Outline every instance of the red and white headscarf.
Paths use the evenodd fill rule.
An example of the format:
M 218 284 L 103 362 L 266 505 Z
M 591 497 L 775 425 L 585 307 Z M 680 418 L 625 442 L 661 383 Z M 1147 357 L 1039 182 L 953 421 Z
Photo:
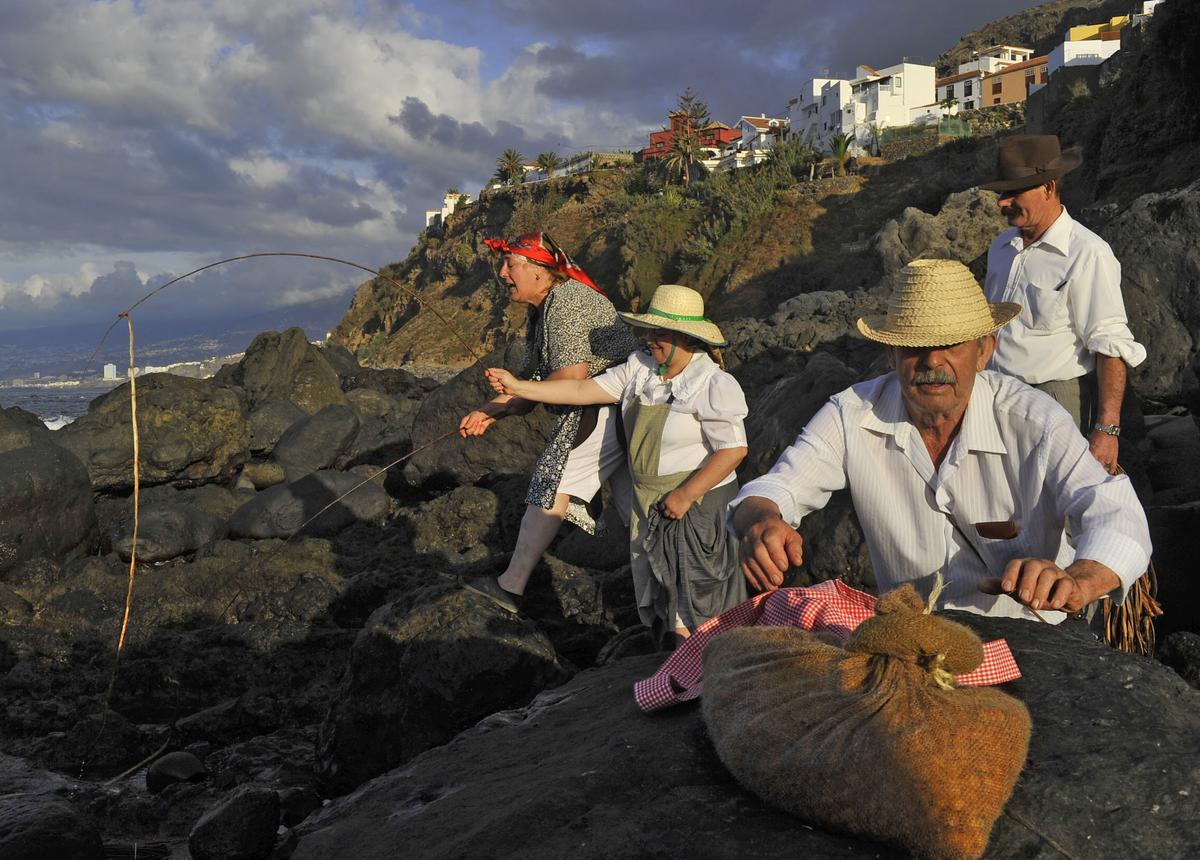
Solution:
M 606 295 L 602 289 L 545 233 L 538 232 L 525 234 L 510 240 L 492 238 L 484 239 L 484 243 L 495 252 L 502 254 L 515 254 L 520 255 L 584 284 L 602 295 Z

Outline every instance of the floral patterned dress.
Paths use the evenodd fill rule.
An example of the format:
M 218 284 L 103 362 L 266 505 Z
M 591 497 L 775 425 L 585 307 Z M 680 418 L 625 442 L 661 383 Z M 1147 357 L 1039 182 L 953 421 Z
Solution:
M 613 305 L 606 296 L 575 280 L 568 280 L 553 287 L 540 309 L 531 313 L 527 335 L 524 367 L 520 376 L 532 380 L 542 380 L 555 371 L 582 362 L 587 362 L 589 378 L 626 359 L 639 345 L 636 335 L 619 318 Z M 535 465 L 525 503 L 547 509 L 552 508 L 566 461 L 576 443 L 583 408 L 546 405 L 546 409 L 559 416 L 543 452 Z M 584 502 L 572 499 L 565 518 L 591 534 L 595 523 Z

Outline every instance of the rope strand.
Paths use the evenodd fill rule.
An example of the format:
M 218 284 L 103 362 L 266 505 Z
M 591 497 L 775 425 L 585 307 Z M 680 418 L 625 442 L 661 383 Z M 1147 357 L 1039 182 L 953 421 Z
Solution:
M 84 364 L 85 370 L 94 360 L 110 334 L 122 317 L 127 317 L 137 308 L 156 294 L 181 281 L 201 272 L 230 263 L 252 259 L 275 257 L 288 257 L 321 260 L 351 267 L 369 273 L 390 283 L 433 314 L 475 360 L 480 361 L 482 357 L 445 318 L 437 309 L 427 304 L 415 290 L 378 271 L 354 262 L 331 256 L 302 252 L 257 252 L 224 259 L 207 264 L 177 277 L 151 290 L 119 315 L 105 332 L 95 349 Z

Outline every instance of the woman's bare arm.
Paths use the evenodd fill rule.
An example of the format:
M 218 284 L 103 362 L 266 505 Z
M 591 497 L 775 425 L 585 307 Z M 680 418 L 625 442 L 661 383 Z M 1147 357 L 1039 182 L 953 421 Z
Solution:
M 583 405 L 616 403 L 618 399 L 610 395 L 593 380 L 586 378 L 561 378 L 554 375 L 543 381 L 521 380 L 503 368 L 491 368 L 486 371 L 489 382 L 498 393 L 523 400 L 564 405 Z

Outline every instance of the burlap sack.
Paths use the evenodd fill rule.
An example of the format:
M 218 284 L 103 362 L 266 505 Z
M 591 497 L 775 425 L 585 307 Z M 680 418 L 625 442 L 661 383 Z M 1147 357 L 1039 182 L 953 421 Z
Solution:
M 843 649 L 795 627 L 758 627 L 733 630 L 709 643 L 704 655 L 703 715 L 720 759 L 740 783 L 768 801 L 799 816 L 810 823 L 894 843 L 927 858 L 978 858 L 985 850 L 992 826 L 1011 794 L 1026 757 L 1031 718 L 1021 702 L 992 687 L 944 688 L 951 676 L 974 670 L 982 660 L 982 643 L 968 628 L 929 614 L 912 586 L 905 586 L 879 600 L 876 616 L 863 622 Z

